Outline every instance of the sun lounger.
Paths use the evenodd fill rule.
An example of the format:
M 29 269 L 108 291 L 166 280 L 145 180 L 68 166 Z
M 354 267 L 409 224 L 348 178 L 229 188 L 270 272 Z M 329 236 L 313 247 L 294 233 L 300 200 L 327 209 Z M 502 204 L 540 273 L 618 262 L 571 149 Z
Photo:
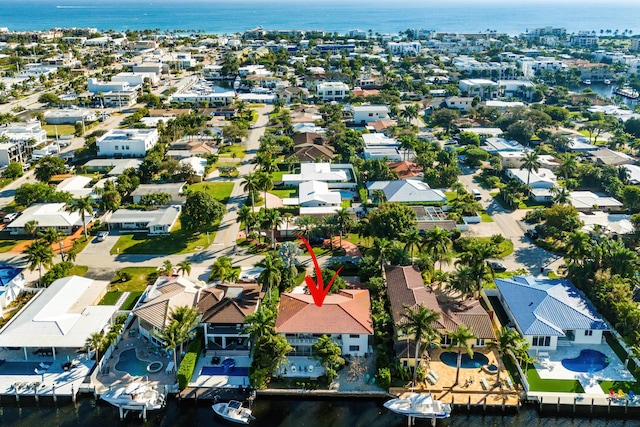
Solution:
M 432 376 L 430 372 L 426 377 L 429 382 L 433 385 L 435 385 L 437 383 L 437 379 Z
M 610 389 L 609 392 L 609 399 L 613 400 L 618 398 L 618 394 L 612 389 Z
M 633 391 L 634 390 L 629 390 L 628 395 L 630 400 L 634 402 L 638 400 L 640 397 L 640 396 L 636 395 Z
M 628 397 L 626 393 L 625 393 L 620 389 L 619 389 L 617 394 L 620 399 L 627 399 Z
M 513 383 L 510 377 L 508 375 L 505 380 L 505 382 L 508 388 L 513 388 Z
M 39 363 L 40 368 L 44 369 L 46 370 L 50 368 L 50 365 L 48 365 L 42 362 Z
M 439 379 L 439 377 L 435 371 L 431 370 L 430 369 L 429 373 L 432 377 L 436 379 L 437 382 Z
M 46 371 L 47 370 L 40 370 L 37 368 L 34 369 L 35 374 L 39 375 L 43 375 Z
M 489 386 L 485 378 L 481 378 L 480 381 L 481 384 L 484 390 L 488 390 L 489 388 Z

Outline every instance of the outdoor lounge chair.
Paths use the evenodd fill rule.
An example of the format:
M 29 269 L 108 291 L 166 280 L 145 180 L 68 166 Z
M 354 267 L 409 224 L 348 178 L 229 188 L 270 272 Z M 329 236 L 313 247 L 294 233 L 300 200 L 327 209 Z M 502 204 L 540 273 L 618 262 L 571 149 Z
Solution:
M 489 388 L 489 386 L 485 378 L 481 378 L 480 381 L 481 384 L 484 390 L 488 390 Z
M 39 363 L 40 368 L 44 369 L 45 370 L 49 369 L 50 367 L 50 365 L 48 365 L 42 362 Z
M 506 384 L 508 388 L 513 388 L 513 383 L 510 377 L 507 374 L 505 381 Z
M 633 391 L 634 390 L 629 390 L 628 395 L 630 400 L 634 402 L 638 401 L 640 398 L 640 396 L 636 395 Z
M 35 374 L 40 375 L 42 375 L 47 371 L 43 369 L 44 370 L 40 370 L 37 368 L 34 369 Z
M 430 373 L 426 375 L 426 379 L 433 385 L 435 385 L 436 384 L 438 380 Z
M 620 389 L 619 389 L 617 394 L 620 399 L 628 399 L 628 397 L 626 393 Z
M 439 377 L 435 371 L 431 370 L 430 369 L 429 373 L 432 377 L 436 379 L 437 382 L 439 379 Z
M 609 396 L 608 396 L 610 400 L 613 400 L 618 399 L 618 395 L 613 389 L 609 389 Z

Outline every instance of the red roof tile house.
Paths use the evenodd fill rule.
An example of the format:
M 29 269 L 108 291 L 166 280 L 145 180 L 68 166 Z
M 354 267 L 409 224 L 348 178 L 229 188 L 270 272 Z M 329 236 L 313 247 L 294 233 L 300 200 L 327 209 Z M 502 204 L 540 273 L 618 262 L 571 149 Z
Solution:
M 342 355 L 363 356 L 368 353 L 373 331 L 370 306 L 370 299 L 368 290 L 342 290 L 337 294 L 328 294 L 321 307 L 316 306 L 311 295 L 294 293 L 283 293 L 280 300 L 278 314 L 276 321 L 276 331 L 284 335 L 293 349 L 289 356 L 312 356 L 312 346 L 321 335 L 329 335 L 342 348 Z
M 419 271 L 416 266 L 385 266 L 385 274 L 393 321 L 396 326 L 396 334 L 397 340 L 394 346 L 397 355 L 406 366 L 412 365 L 413 351 L 408 350 L 415 348 L 415 342 L 410 341 L 412 337 L 403 336 L 397 325 L 404 323 L 405 306 L 413 307 L 421 304 L 426 308 L 434 311 L 440 314 L 439 319 L 434 326 L 441 335 L 441 346 L 448 346 L 451 342 L 447 333 L 457 331 L 460 325 L 471 328 L 473 333 L 478 337 L 472 345 L 477 346 L 485 346 L 486 341 L 496 340 L 491 320 L 488 314 L 480 304 L 479 300 L 467 300 L 446 302 L 440 301 L 430 287 L 426 287 Z
M 220 350 L 238 352 L 248 355 L 249 349 L 249 335 L 241 333 L 245 326 L 245 318 L 257 311 L 262 295 L 259 285 L 255 283 L 247 284 L 221 284 L 213 288 L 206 288 L 201 290 L 197 305 L 198 312 L 202 315 L 201 322 L 204 328 L 205 345 L 207 350 Z

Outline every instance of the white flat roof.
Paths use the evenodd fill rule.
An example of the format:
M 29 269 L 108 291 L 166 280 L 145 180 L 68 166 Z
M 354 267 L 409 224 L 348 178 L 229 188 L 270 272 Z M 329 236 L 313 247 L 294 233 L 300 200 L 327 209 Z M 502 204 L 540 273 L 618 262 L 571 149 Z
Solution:
M 95 305 L 108 286 L 108 281 L 97 281 L 77 276 L 70 276 L 55 281 L 30 301 L 0 332 L 0 347 L 58 347 L 77 348 L 84 347 L 87 339 L 92 333 L 101 331 L 110 321 L 118 309 L 114 306 L 99 306 Z

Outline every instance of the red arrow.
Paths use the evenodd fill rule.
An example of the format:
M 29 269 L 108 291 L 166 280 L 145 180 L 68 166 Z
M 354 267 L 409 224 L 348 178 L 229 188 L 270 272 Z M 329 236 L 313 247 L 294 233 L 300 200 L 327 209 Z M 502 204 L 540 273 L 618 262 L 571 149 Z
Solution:
M 341 266 L 334 275 L 326 288 L 324 288 L 322 271 L 318 263 L 316 256 L 310 243 L 300 234 L 295 235 L 300 238 L 306 247 L 313 261 L 317 283 L 309 276 L 305 276 L 305 281 L 312 295 L 315 304 L 319 307 L 321 307 L 325 298 L 329 291 L 335 279 L 343 267 Z

